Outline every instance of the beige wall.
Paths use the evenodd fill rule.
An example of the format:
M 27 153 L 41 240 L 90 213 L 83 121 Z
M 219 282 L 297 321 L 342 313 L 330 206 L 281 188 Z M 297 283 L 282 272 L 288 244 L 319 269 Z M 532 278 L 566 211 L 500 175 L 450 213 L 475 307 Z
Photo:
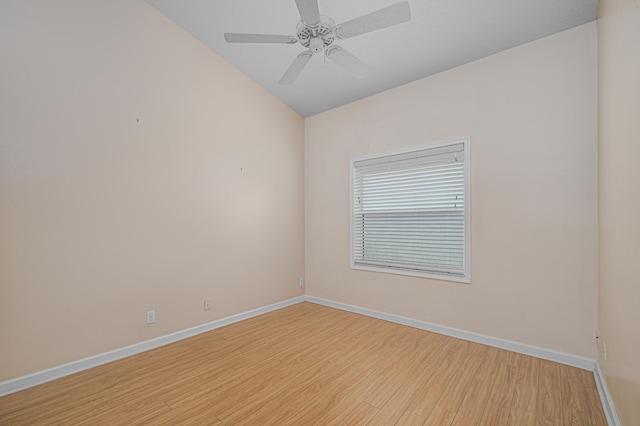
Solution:
M 297 279 L 304 275 L 303 119 L 142 0 L 83 1 L 7 0 L 0 1 L 0 242 L 0 382 L 303 294 Z M 156 309 L 157 324 L 145 326 L 145 311 Z M 203 311 L 203 299 L 213 298 L 213 311 Z
M 307 119 L 306 124 L 306 256 L 307 294 L 372 309 L 591 358 L 595 357 L 597 278 L 597 39 L 595 22 L 566 31 Z M 461 136 L 471 136 L 472 260 L 471 285 L 349 269 L 349 160 L 355 157 L 394 150 Z
M 640 156 L 640 0 L 601 0 L 598 24 L 599 48 L 599 309 L 600 347 L 605 342 L 607 350 L 606 361 L 600 350 L 599 361 L 622 425 L 640 425 L 640 281 L 636 269 L 640 260 L 640 168 L 637 163 Z

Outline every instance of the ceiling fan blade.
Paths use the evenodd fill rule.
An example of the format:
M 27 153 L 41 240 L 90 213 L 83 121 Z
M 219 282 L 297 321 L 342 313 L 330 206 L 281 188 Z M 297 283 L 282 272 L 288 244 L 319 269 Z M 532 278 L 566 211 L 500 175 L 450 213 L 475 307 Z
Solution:
M 277 35 L 254 34 L 234 33 L 225 33 L 224 36 L 225 40 L 229 43 L 271 43 L 294 44 L 297 42 L 297 38 L 295 36 Z
M 399 3 L 359 17 L 341 24 L 334 26 L 334 34 L 340 39 L 344 39 L 367 33 L 409 21 L 410 19 L 410 8 L 407 0 Z
M 353 74 L 358 78 L 363 78 L 368 73 L 369 69 L 367 65 L 351 54 L 339 46 L 334 45 L 326 49 L 326 56 Z
M 311 58 L 313 54 L 309 51 L 305 51 L 300 53 L 289 67 L 278 83 L 278 84 L 283 85 L 289 85 L 293 83 L 297 78 Z
M 303 22 L 312 27 L 316 26 L 320 21 L 320 16 L 318 4 L 317 0 L 296 0 L 296 4 L 300 15 Z

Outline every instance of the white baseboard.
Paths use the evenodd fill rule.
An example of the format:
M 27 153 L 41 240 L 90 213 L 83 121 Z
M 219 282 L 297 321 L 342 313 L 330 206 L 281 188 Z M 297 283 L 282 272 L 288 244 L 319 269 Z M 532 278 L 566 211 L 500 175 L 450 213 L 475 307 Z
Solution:
M 587 370 L 594 371 L 596 367 L 596 361 L 591 359 L 543 348 L 511 341 L 453 328 L 382 312 L 328 300 L 312 296 L 305 296 L 305 300 L 314 303 L 372 317 L 400 324 L 457 338 L 515 352 Z
M 31 387 L 120 359 L 159 347 L 209 331 L 234 323 L 279 309 L 305 301 L 304 295 L 294 298 L 251 310 L 187 329 L 125 347 L 38 372 L 6 381 L 0 383 L 0 397 Z
M 598 362 L 596 364 L 594 371 L 594 376 L 601 402 L 608 424 L 612 426 L 621 426 L 621 424 L 614 405 L 608 390 L 603 373 Z

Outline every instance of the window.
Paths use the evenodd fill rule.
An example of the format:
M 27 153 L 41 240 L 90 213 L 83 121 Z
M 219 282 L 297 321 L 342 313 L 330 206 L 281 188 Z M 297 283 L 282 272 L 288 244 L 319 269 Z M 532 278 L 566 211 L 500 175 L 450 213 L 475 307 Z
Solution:
M 465 282 L 470 282 L 469 241 L 469 138 L 433 144 L 420 148 L 387 155 L 356 159 L 351 162 L 352 199 L 351 268 L 419 276 Z

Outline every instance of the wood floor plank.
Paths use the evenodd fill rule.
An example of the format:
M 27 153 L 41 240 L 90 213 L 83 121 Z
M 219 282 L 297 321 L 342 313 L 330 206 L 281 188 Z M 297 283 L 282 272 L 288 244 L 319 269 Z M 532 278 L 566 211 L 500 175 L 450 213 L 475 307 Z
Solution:
M 470 373 L 468 377 L 462 378 L 466 383 L 460 387 L 467 388 L 464 393 L 464 397 L 456 410 L 450 408 L 458 404 L 453 398 L 450 403 L 442 403 L 442 407 L 448 407 L 452 411 L 456 411 L 456 415 L 452 424 L 462 426 L 472 424 L 477 424 L 478 420 L 482 418 L 483 414 L 486 409 L 492 410 L 495 407 L 487 407 L 487 403 L 490 395 L 491 390 L 497 378 L 499 365 L 505 365 L 497 362 L 497 352 L 492 350 L 496 348 L 488 348 L 488 356 L 484 358 L 477 374 Z M 449 395 L 457 394 L 463 395 L 462 391 L 459 393 L 449 392 Z
M 443 408 L 437 405 L 426 420 L 424 425 L 429 425 L 448 426 L 452 424 L 455 418 L 456 413 Z
M 225 426 L 207 407 L 203 407 L 197 411 L 178 411 L 174 410 L 164 411 L 149 416 L 145 418 L 129 418 L 122 422 L 114 426 L 147 425 L 178 425 L 185 426 L 189 425 L 196 426 Z
M 493 385 L 485 404 L 486 406 L 479 424 L 489 426 L 508 425 L 509 421 L 517 378 L 518 367 L 512 364 L 506 364 L 499 361 L 500 357 L 498 360 L 498 367 Z
M 592 373 L 510 352 L 356 314 L 305 302 L 259 316 L 0 398 L 0 424 L 15 425 L 85 424 L 98 425 L 174 424 L 213 425 L 363 425 L 367 424 L 426 425 L 485 425 L 581 424 L 606 425 Z
M 518 367 L 516 382 L 512 407 L 512 411 L 524 411 L 535 412 L 537 403 L 538 380 L 540 368 L 540 360 L 529 356 L 523 356 Z
M 536 423 L 536 411 L 529 411 L 517 408 L 511 408 L 509 419 L 508 426 L 534 426 Z
M 36 424 L 41 422 L 45 424 L 62 424 L 66 425 L 75 424 L 86 424 L 97 423 L 104 419 L 123 413 L 126 408 L 122 402 L 115 398 L 105 396 L 81 401 L 72 411 L 64 409 L 67 407 L 61 406 L 35 421 Z
M 416 392 L 420 396 L 413 399 L 408 408 L 411 411 L 423 417 L 429 417 L 431 413 L 436 406 L 449 385 L 453 382 L 455 373 L 460 370 L 460 366 L 465 364 L 471 355 L 470 349 L 473 344 L 462 341 L 455 341 L 455 344 L 449 347 L 441 363 L 433 368 L 431 376 L 429 380 L 421 385 Z
M 19 423 L 21 419 L 36 419 L 45 418 L 59 406 L 71 406 L 71 395 L 66 391 L 59 392 L 54 390 L 49 390 L 42 392 L 40 387 L 37 387 L 0 398 L 0 424 L 10 424 Z
M 245 404 L 250 407 L 262 409 L 269 413 L 272 420 L 262 424 L 281 424 L 286 421 L 295 424 L 295 419 L 309 415 L 311 411 L 318 411 L 318 406 L 327 400 L 322 398 L 323 392 L 331 388 L 339 377 L 347 373 L 347 368 L 336 369 L 334 365 L 325 361 L 323 364 L 307 370 L 294 383 L 286 382 L 281 386 L 272 388 L 270 393 L 266 394 L 264 399 L 259 400 L 254 404 Z M 240 409 L 236 407 L 229 407 L 218 416 L 225 424 L 235 424 L 239 419 L 248 424 L 260 422 L 261 416 L 255 416 L 255 410 Z
M 518 353 L 500 349 L 498 349 L 497 359 L 499 363 L 500 362 L 511 366 L 518 367 L 525 356 Z
M 580 374 L 585 391 L 589 413 L 590 424 L 598 426 L 606 426 L 607 423 L 595 382 L 595 378 L 592 372 L 585 370 L 580 370 Z
M 537 405 L 536 412 L 536 423 L 539 425 L 557 425 L 562 426 L 563 422 L 560 373 L 558 364 L 544 360 L 540 360 L 540 369 L 538 383 Z
M 446 355 L 449 348 L 454 342 L 450 339 L 445 339 L 441 336 L 435 336 L 433 340 L 438 343 L 432 348 L 425 347 L 422 358 L 412 362 L 415 366 L 415 371 L 411 371 L 405 385 L 401 387 L 388 399 L 372 421 L 378 422 L 381 424 L 396 424 L 403 415 L 407 412 L 409 407 L 413 400 L 420 397 L 419 388 L 425 383 L 429 381 L 433 367 L 439 365 Z
M 421 426 L 425 424 L 426 419 L 410 411 L 405 411 L 396 424 L 404 426 Z
M 335 417 L 326 419 L 328 421 L 324 422 L 322 418 L 319 418 L 318 424 L 335 425 L 366 425 L 370 419 L 375 416 L 378 410 L 377 408 L 363 401 L 353 404 L 352 408 L 348 408 L 336 413 Z
M 481 367 L 486 366 L 491 369 L 495 369 L 495 365 L 485 363 L 485 356 L 489 348 L 483 345 L 471 344 L 469 351 L 468 357 L 463 365 L 458 367 L 452 375 L 442 396 L 438 401 L 437 405 L 445 409 L 458 413 L 458 410 L 464 399 L 481 372 Z M 473 388 L 476 389 L 481 385 L 479 384 Z
M 560 371 L 561 383 L 562 411 L 563 415 L 563 425 L 568 426 L 572 426 L 585 425 L 590 423 L 590 418 L 586 392 L 582 384 L 582 380 L 578 369 L 573 367 L 563 365 L 559 367 Z
M 110 421 L 110 426 L 124 426 L 150 424 L 160 424 L 160 419 L 171 413 L 171 409 L 163 403 L 150 403 L 143 406 L 138 406 L 131 409 L 127 407 L 121 409 L 109 417 Z M 101 418 L 95 420 L 100 420 Z

